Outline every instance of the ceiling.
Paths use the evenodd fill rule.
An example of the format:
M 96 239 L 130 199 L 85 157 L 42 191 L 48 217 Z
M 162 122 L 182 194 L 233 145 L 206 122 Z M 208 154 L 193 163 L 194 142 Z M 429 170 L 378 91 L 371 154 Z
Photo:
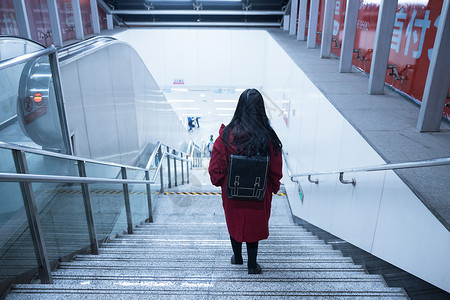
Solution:
M 212 26 L 237 27 L 279 27 L 283 18 L 284 12 L 289 0 L 104 0 L 110 11 L 122 25 L 133 27 L 138 26 Z

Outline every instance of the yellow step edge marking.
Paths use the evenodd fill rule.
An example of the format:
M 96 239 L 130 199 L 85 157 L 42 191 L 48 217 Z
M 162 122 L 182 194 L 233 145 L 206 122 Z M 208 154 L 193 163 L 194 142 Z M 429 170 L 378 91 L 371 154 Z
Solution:
M 163 194 L 166 195 L 202 195 L 215 196 L 219 196 L 222 194 L 218 192 L 164 192 Z M 117 190 L 91 190 L 91 193 L 96 194 L 123 194 L 123 191 Z M 76 190 L 61 190 L 57 192 L 63 194 L 80 194 L 83 192 Z M 131 191 L 129 194 L 144 195 L 148 194 L 147 193 L 142 191 L 136 192 Z M 284 193 L 278 193 L 276 194 L 272 193 L 272 195 L 279 196 L 286 196 L 286 194 Z M 160 192 L 155 192 L 155 196 L 161 194 Z

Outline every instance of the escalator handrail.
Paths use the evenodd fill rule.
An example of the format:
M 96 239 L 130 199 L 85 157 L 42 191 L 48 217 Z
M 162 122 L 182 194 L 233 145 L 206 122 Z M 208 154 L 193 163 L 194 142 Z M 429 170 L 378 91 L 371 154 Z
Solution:
M 20 64 L 39 57 L 51 54 L 56 52 L 58 50 L 52 45 L 45 49 L 32 52 L 22 55 L 8 59 L 1 61 L 0 62 L 0 70 Z
M 4 35 L 0 35 L 0 39 L 4 38 L 8 38 L 14 40 L 22 40 L 33 43 L 34 44 L 41 46 L 43 49 L 47 47 L 46 46 L 38 42 L 31 39 L 26 38 L 18 36 Z
M 149 159 L 145 168 L 145 169 L 149 170 L 151 165 L 155 159 L 162 144 L 159 142 L 158 142 Z
M 58 49 L 58 58 L 61 59 L 67 59 L 68 56 L 72 57 L 73 56 L 78 55 L 87 51 L 87 49 L 91 51 L 94 50 L 99 47 L 103 46 L 108 42 L 118 41 L 115 37 L 105 36 L 101 35 L 103 36 L 95 36 L 79 42 Z M 103 41 L 105 42 L 101 44 L 96 46 L 91 49 L 88 49 L 88 47 L 96 43 L 100 42 Z
M 64 154 L 52 152 L 44 150 L 27 147 L 19 145 L 2 142 L 0 140 L 0 149 L 5 149 L 22 151 L 35 154 L 74 161 L 83 161 L 89 163 L 104 165 L 112 167 L 123 167 L 129 169 L 144 171 L 149 171 L 149 169 L 139 168 L 141 167 L 132 166 L 121 164 L 96 160 L 87 158 Z M 187 161 L 187 159 L 179 157 L 179 156 L 167 153 L 166 154 L 179 160 Z M 162 146 L 164 144 L 158 143 Z M 147 165 L 150 166 L 151 162 Z M 182 151 L 178 153 L 183 153 Z

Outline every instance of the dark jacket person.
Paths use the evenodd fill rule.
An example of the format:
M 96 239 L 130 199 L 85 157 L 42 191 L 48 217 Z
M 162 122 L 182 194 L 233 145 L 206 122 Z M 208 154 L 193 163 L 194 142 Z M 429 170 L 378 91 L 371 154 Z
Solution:
M 268 238 L 269 234 L 268 224 L 271 210 L 272 193 L 276 193 L 279 189 L 282 175 L 282 165 L 281 142 L 271 126 L 267 117 L 262 96 L 256 89 L 247 89 L 241 94 L 232 120 L 226 127 L 222 124 L 219 135 L 214 144 L 209 167 L 211 182 L 216 186 L 221 186 L 224 212 L 234 254 L 231 259 L 231 264 L 242 264 L 242 242 L 247 242 L 248 266 L 249 274 L 261 274 L 261 268 L 256 261 L 258 241 Z M 225 190 L 227 182 L 229 160 L 230 154 L 247 155 L 270 155 L 270 162 L 263 202 L 235 200 L 227 198 Z

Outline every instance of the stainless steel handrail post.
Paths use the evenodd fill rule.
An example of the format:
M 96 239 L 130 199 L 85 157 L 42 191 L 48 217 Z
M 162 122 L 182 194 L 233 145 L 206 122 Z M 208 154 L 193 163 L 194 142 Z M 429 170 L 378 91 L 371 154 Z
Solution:
M 129 195 L 128 184 L 126 183 L 124 184 L 123 185 L 123 190 L 125 205 L 127 220 L 127 230 L 128 234 L 133 234 L 133 227 L 131 211 Z M 126 168 L 122 166 L 121 171 L 122 175 L 122 179 L 127 179 Z
M 164 189 L 163 172 L 163 164 L 162 159 L 163 161 L 163 156 L 161 148 L 163 146 L 160 146 L 158 152 L 159 161 L 160 169 L 160 192 L 161 194 L 164 193 Z
M 189 166 L 190 162 L 189 161 L 189 157 L 187 156 L 185 157 L 187 158 L 186 165 L 187 163 L 186 167 L 187 173 L 187 178 L 186 180 L 187 182 L 188 185 L 190 182 L 189 177 L 190 179 L 189 172 Z
M 178 186 L 177 179 L 177 160 L 176 156 L 173 157 L 174 167 L 174 182 L 175 180 L 174 186 L 176 187 Z M 176 151 L 174 150 L 172 151 L 174 155 L 176 155 Z
M 168 172 L 168 187 L 170 190 L 171 186 L 171 178 L 170 161 L 170 155 L 167 155 Z M 170 152 L 170 150 L 168 146 L 167 147 L 167 154 L 171 153 Z
M 181 153 L 181 162 L 180 160 L 181 164 L 181 172 L 182 180 L 182 184 L 183 186 L 185 182 L 184 179 L 184 169 L 183 165 L 184 165 L 183 157 L 183 153 Z
M 60 78 L 60 72 L 59 63 L 58 59 L 57 52 L 52 52 L 54 53 L 49 54 L 49 60 L 51 72 L 53 80 L 53 85 L 56 98 L 56 105 L 58 113 L 60 126 L 63 140 L 66 149 L 65 153 L 71 155 L 73 154 L 70 136 L 70 131 L 69 133 L 67 118 L 64 104 L 63 95 Z
M 147 221 L 150 223 L 154 222 L 153 221 L 152 208 L 151 189 L 150 183 L 147 183 L 146 185 L 147 193 L 147 197 L 148 207 L 149 217 Z M 146 180 L 150 181 L 149 170 L 145 171 L 145 176 Z
M 90 249 L 91 247 L 91 253 L 95 255 L 99 254 L 98 240 L 96 234 L 96 229 L 95 224 L 90 197 L 89 187 L 87 183 L 81 183 L 82 192 L 85 211 L 89 235 L 91 244 Z M 86 177 L 86 170 L 84 161 L 78 160 L 78 169 L 80 177 Z
M 38 266 L 38 271 L 41 283 L 49 284 L 53 283 L 50 266 L 48 258 L 43 233 L 41 227 L 40 217 L 35 200 L 31 182 L 19 182 L 23 199 L 31 236 L 34 248 Z M 24 174 L 29 174 L 25 153 L 19 150 L 12 150 L 12 152 L 17 173 Z

